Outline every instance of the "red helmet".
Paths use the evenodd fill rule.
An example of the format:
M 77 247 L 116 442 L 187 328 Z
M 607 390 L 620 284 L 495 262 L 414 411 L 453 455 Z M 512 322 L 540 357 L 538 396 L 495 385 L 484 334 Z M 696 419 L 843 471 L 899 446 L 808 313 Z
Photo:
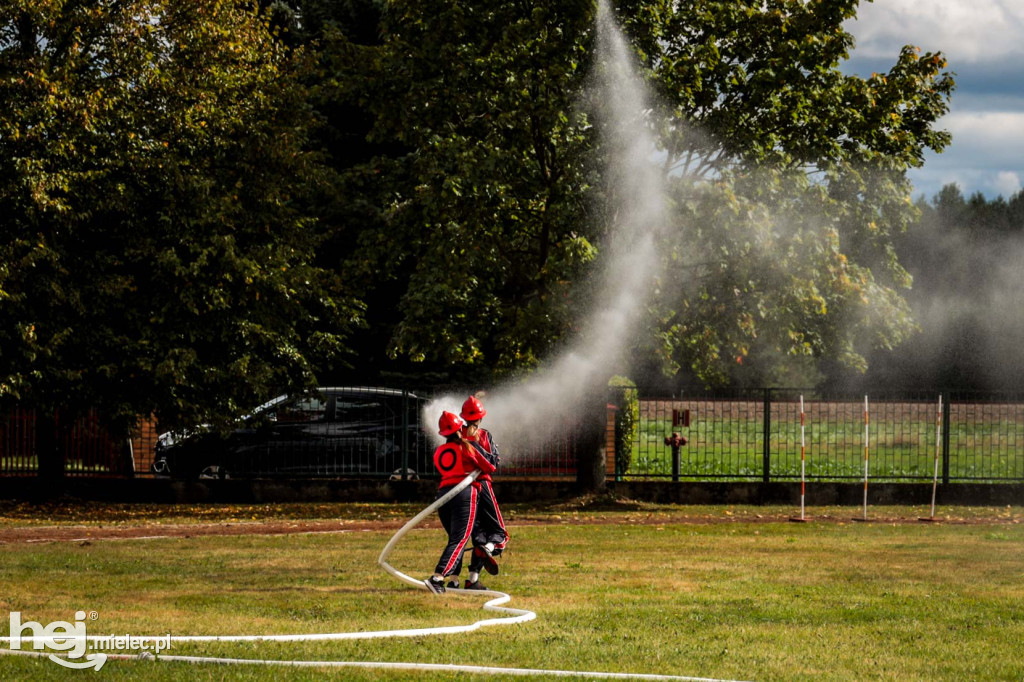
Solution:
M 459 416 L 451 412 L 443 411 L 439 421 L 439 435 L 447 437 L 459 431 L 465 423 Z
M 479 400 L 475 396 L 471 396 L 462 404 L 461 417 L 468 422 L 477 421 L 486 416 L 486 411 Z

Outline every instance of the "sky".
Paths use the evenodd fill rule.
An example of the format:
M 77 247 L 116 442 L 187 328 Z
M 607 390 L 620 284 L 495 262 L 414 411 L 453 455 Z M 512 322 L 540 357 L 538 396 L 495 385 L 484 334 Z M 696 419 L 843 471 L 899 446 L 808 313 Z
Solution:
M 1024 186 L 1024 0 L 861 0 L 857 18 L 845 24 L 857 41 L 844 71 L 867 77 L 873 72 L 886 73 L 895 62 L 903 44 L 919 46 L 923 52 L 942 52 L 948 61 L 947 70 L 953 72 L 957 86 L 950 104 L 950 112 L 938 122 L 938 127 L 952 133 L 953 141 L 942 154 L 927 153 L 923 168 L 911 170 L 915 199 L 922 194 L 930 200 L 945 185 L 955 183 L 967 197 L 979 191 L 990 200 L 1000 195 L 1007 199 Z

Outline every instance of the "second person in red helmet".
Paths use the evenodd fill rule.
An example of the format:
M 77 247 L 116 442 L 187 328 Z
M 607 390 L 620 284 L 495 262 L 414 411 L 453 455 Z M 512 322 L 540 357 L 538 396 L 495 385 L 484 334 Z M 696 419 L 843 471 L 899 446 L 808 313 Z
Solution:
M 498 567 L 495 557 L 500 556 L 507 544 L 509 537 L 492 485 L 491 472 L 484 471 L 477 479 L 480 487 L 476 520 L 472 535 L 474 549 L 469 568 L 471 581 L 476 581 L 481 567 L 494 576 L 498 572 Z M 470 396 L 462 405 L 460 417 L 466 422 L 461 431 L 464 439 L 495 468 L 500 464 L 500 457 L 497 446 L 491 433 L 479 425 L 487 413 L 477 396 Z

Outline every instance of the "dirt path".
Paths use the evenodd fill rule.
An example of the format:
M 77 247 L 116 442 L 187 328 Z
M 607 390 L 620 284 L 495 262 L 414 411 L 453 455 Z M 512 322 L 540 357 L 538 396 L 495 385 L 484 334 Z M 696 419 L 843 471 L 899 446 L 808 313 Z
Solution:
M 380 530 L 393 527 L 397 529 L 402 524 L 386 522 L 337 520 L 339 521 L 271 521 L 182 524 L 168 524 L 164 523 L 126 526 L 99 526 L 93 525 L 29 526 L 0 528 L 0 544 L 16 543 L 67 542 L 81 542 L 101 540 L 171 538 L 176 537 L 187 538 L 216 535 L 221 536 L 236 535 L 276 535 L 302 533 L 330 533 Z
M 59 542 L 88 542 L 102 540 L 149 539 L 160 538 L 189 538 L 207 536 L 274 535 L 309 533 L 333 533 L 398 530 L 407 520 L 274 520 L 175 524 L 171 523 L 147 523 L 127 525 L 69 524 L 42 526 L 14 526 L 0 527 L 0 544 Z M 592 514 L 584 513 L 525 515 L 509 520 L 510 527 L 528 525 L 557 525 L 630 524 L 634 525 L 750 523 L 782 523 L 790 520 L 789 515 L 748 513 L 736 514 L 725 511 L 719 514 L 690 514 L 675 512 Z M 978 517 L 940 517 L 940 523 L 961 525 L 982 525 L 1020 524 L 1023 520 L 1019 512 Z M 816 523 L 843 524 L 856 522 L 857 510 L 815 516 L 812 521 Z M 915 517 L 889 517 L 870 515 L 871 524 L 918 524 L 922 521 Z M 441 528 L 434 517 L 421 524 L 422 528 Z

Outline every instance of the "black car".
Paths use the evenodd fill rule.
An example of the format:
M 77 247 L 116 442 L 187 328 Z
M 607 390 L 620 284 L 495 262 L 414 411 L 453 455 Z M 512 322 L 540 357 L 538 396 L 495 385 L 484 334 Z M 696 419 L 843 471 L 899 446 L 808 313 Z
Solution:
M 434 471 L 426 435 L 419 425 L 424 399 L 406 391 L 380 388 L 326 387 L 308 395 L 278 397 L 261 406 L 251 415 L 243 419 L 240 427 L 226 436 L 202 429 L 190 434 L 162 434 L 157 442 L 152 470 L 158 477 L 197 478 L 379 476 L 394 478 L 413 477 Z

